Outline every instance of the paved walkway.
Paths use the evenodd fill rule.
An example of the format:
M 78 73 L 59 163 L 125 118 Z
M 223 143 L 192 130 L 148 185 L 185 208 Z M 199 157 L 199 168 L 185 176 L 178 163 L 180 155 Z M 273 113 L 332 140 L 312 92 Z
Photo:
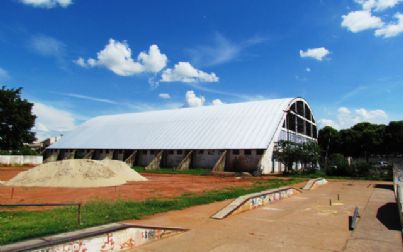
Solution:
M 297 251 L 342 251 L 347 248 L 355 251 L 364 246 L 360 237 L 369 237 L 365 230 L 374 228 L 372 220 L 367 223 L 366 219 L 376 218 L 371 209 L 377 209 L 377 205 L 384 205 L 390 201 L 390 190 L 373 186 L 379 182 L 361 181 L 333 181 L 328 184 L 267 206 L 221 220 L 209 219 L 210 216 L 229 202 L 221 202 L 158 215 L 134 223 L 161 226 L 173 226 L 187 228 L 191 230 L 183 234 L 139 247 L 135 251 Z M 372 246 L 368 243 L 363 252 L 372 249 L 376 251 L 401 251 L 401 238 L 396 235 L 395 230 L 388 229 L 393 235 L 384 234 L 385 243 L 380 243 Z M 348 228 L 348 218 L 358 206 L 363 215 L 355 232 L 350 232 Z M 336 200 L 339 193 L 340 201 Z M 328 203 L 331 198 L 332 206 Z M 391 208 L 388 204 L 386 208 Z
M 371 196 L 365 209 L 362 213 L 356 229 L 353 233 L 347 244 L 345 251 L 361 251 L 365 252 L 370 251 L 378 252 L 385 251 L 402 251 L 402 242 L 401 244 L 402 236 L 397 205 L 396 206 L 392 185 L 378 185 Z

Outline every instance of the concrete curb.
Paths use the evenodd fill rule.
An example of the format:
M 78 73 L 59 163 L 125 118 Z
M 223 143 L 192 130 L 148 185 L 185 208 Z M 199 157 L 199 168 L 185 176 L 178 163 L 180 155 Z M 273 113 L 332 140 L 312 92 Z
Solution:
M 246 195 L 238 197 L 238 198 L 212 216 L 210 218 L 217 219 L 223 219 L 231 215 L 237 214 L 246 211 L 268 204 L 274 201 L 280 200 L 284 198 L 287 198 L 296 193 L 301 192 L 297 189 L 292 187 L 280 187 L 282 188 L 273 189 L 256 193 Z
M 5 245 L 0 247 L 1 252 L 39 251 L 59 251 L 57 247 L 63 247 L 64 251 L 74 251 L 79 247 L 88 251 L 96 251 L 90 248 L 99 245 L 100 241 L 94 241 L 97 239 L 103 242 L 106 240 L 113 239 L 113 235 L 118 236 L 118 232 L 123 232 L 132 229 L 136 231 L 134 235 L 126 234 L 123 235 L 125 240 L 122 244 L 118 244 L 118 242 L 114 242 L 120 248 L 125 245 L 126 245 L 125 249 L 111 249 L 107 251 L 119 251 L 133 248 L 137 245 L 143 244 L 149 241 L 159 239 L 166 236 L 187 231 L 187 229 L 172 227 L 161 227 L 137 225 L 118 223 L 112 223 L 106 225 L 98 226 L 70 232 L 37 238 Z M 135 241 L 136 237 L 142 239 L 142 241 Z M 115 240 L 120 240 L 116 236 Z M 135 236 L 134 240 L 131 236 Z

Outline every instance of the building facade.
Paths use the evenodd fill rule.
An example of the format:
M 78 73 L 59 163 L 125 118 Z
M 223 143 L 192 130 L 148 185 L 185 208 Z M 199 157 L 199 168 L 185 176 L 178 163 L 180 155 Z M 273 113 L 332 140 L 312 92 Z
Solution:
M 133 165 L 146 167 L 150 169 L 161 167 L 171 167 L 179 169 L 204 168 L 216 171 L 224 171 L 257 172 L 266 174 L 283 172 L 284 167 L 272 157 L 275 144 L 280 140 L 287 140 L 296 142 L 317 141 L 317 128 L 310 105 L 302 98 L 287 98 L 199 107 L 104 116 L 100 116 L 89 120 L 64 136 L 60 141 L 50 146 L 45 153 L 45 160 L 49 161 L 74 158 L 111 159 L 121 160 Z

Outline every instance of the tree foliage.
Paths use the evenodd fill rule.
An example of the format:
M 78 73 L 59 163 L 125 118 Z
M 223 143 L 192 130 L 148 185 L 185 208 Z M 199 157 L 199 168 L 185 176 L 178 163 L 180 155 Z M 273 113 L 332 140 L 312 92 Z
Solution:
M 24 143 L 32 143 L 35 139 L 35 134 L 31 130 L 35 122 L 36 116 L 32 114 L 32 110 L 33 104 L 24 99 L 21 98 L 21 92 L 22 88 L 8 89 L 4 86 L 0 90 L 0 149 L 7 150 L 14 150 L 21 149 Z
M 304 169 L 316 167 L 320 157 L 319 145 L 315 142 L 297 143 L 291 141 L 287 141 L 281 140 L 276 145 L 274 152 L 274 157 L 279 161 L 284 164 L 286 168 L 284 172 L 288 172 L 292 170 L 294 164 L 298 162 L 302 165 Z
M 323 128 L 319 131 L 318 142 L 323 156 L 339 153 L 343 154 L 345 156 L 368 158 L 373 155 L 381 155 L 392 154 L 403 155 L 403 121 L 395 121 L 388 124 L 390 125 L 380 125 L 368 123 L 359 123 L 348 129 L 344 129 L 339 131 L 329 126 Z

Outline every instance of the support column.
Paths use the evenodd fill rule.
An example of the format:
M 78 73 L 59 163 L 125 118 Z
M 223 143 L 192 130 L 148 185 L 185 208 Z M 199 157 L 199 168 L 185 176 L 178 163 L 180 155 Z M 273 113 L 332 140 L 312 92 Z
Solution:
M 114 150 L 108 150 L 108 154 L 107 152 L 102 159 L 103 160 L 112 160 L 113 158 Z
M 60 150 L 53 151 L 52 149 L 52 153 L 45 159 L 44 163 L 50 162 L 57 161 L 59 154 L 60 154 Z
M 92 159 L 93 158 L 94 150 L 90 150 L 89 152 L 84 155 L 83 159 Z
M 269 154 L 267 149 L 265 149 L 259 160 L 255 172 L 254 170 L 254 175 L 260 175 L 263 173 L 264 167 L 268 167 L 265 169 L 267 170 L 266 173 L 275 173 L 274 168 L 274 164 L 272 160 L 273 159 L 272 155 L 270 156 L 267 155 Z M 271 171 L 268 169 L 266 169 L 270 167 Z
M 63 159 L 64 160 L 70 159 L 74 159 L 75 157 L 76 150 L 69 150 L 68 153 L 65 153 Z
M 116 155 L 116 159 L 120 161 L 125 161 L 124 159 L 124 155 L 125 151 L 123 150 L 116 150 L 117 154 Z
M 192 157 L 193 151 L 189 151 L 191 152 L 188 152 L 185 156 L 183 160 L 181 160 L 181 161 L 177 167 L 176 170 L 189 170 L 192 159 Z
M 134 150 L 124 162 L 128 164 L 130 167 L 134 165 L 136 157 L 137 151 L 138 150 Z M 123 160 L 123 157 L 122 158 Z
M 227 151 L 225 150 L 220 156 L 219 158 L 212 169 L 212 172 L 223 172 L 225 168 L 226 155 Z
M 145 168 L 145 170 L 149 170 L 160 169 L 160 164 L 162 159 L 163 151 L 160 151 L 153 159 Z

